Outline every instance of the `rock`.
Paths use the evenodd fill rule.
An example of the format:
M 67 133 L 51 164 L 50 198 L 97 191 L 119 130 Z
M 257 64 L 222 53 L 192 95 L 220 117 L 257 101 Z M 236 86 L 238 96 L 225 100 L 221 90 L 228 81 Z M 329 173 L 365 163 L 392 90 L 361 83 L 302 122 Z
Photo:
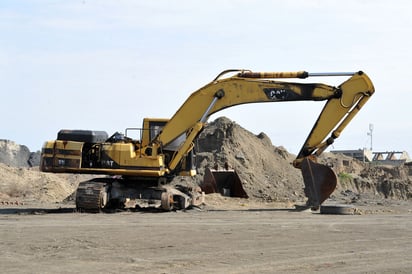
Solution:
M 38 152 L 32 152 L 31 151 L 30 156 L 28 160 L 28 163 L 30 167 L 39 166 L 40 164 L 41 155 L 40 151 L 36 151 Z
M 0 162 L 10 166 L 17 167 L 30 167 L 35 165 L 39 165 L 40 155 L 36 156 L 36 153 L 32 154 L 26 146 L 17 144 L 15 142 L 8 140 L 0 140 Z

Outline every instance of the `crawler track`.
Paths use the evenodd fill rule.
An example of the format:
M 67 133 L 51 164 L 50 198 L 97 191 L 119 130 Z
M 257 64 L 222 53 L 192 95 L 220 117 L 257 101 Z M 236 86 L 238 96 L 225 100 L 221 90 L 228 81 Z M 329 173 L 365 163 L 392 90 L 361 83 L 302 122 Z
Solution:
M 77 189 L 76 196 L 76 207 L 79 212 L 85 212 L 96 213 L 100 212 L 107 202 L 107 194 L 106 189 L 107 183 L 103 182 L 97 182 L 92 180 L 90 181 L 86 181 L 80 183 Z

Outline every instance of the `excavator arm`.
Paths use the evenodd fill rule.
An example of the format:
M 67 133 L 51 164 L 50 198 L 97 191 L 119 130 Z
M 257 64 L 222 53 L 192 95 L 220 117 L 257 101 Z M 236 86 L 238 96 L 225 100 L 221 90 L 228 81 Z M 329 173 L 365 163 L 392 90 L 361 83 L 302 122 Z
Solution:
M 165 146 L 184 133 L 191 129 L 193 125 L 198 122 L 206 122 L 209 116 L 221 110 L 238 105 L 243 104 L 265 102 L 296 101 L 313 100 L 319 101 L 322 100 L 328 100 L 332 98 L 337 98 L 341 96 L 339 89 L 322 84 L 313 84 L 282 82 L 259 78 L 258 79 L 251 73 L 252 79 L 248 73 L 240 72 L 234 76 L 222 79 L 218 78 L 197 91 L 191 94 L 165 126 L 162 132 L 156 140 Z M 298 77 L 306 72 L 298 72 L 296 73 L 274 73 L 273 75 L 281 76 L 285 75 Z M 266 78 L 272 74 L 266 73 L 262 73 L 262 77 Z
M 226 108 L 241 104 L 265 102 L 300 101 L 327 101 L 295 160 L 293 165 L 301 170 L 305 185 L 305 193 L 308 198 L 308 205 L 315 208 L 328 198 L 335 188 L 337 180 L 334 172 L 329 167 L 316 163 L 316 158 L 335 140 L 372 95 L 374 91 L 373 84 L 366 74 L 361 71 L 354 73 L 309 73 L 304 71 L 296 72 L 264 72 L 236 71 L 230 70 L 222 73 L 212 82 L 192 94 L 169 121 L 154 141 L 153 144 L 159 147 L 167 145 L 183 134 L 187 134 L 186 140 L 182 143 L 180 148 L 169 163 L 169 169 L 173 170 L 182 159 L 192 148 L 192 142 L 202 130 L 207 119 L 211 115 Z M 316 83 L 296 83 L 271 80 L 278 78 L 306 78 L 316 76 L 351 76 L 347 80 L 337 87 Z M 234 76 L 227 78 L 220 77 L 228 72 L 237 72 Z
M 259 73 L 255 72 L 241 71 L 234 76 L 222 79 L 218 78 L 189 96 L 189 97 L 164 127 L 162 132 L 152 141 L 162 146 L 166 146 L 183 134 L 191 133 L 194 138 L 187 138 L 185 142 L 190 142 L 198 136 L 192 131 L 199 132 L 203 129 L 197 123 L 204 124 L 210 115 L 226 108 L 242 104 L 268 102 L 297 101 L 326 101 L 325 105 L 306 140 L 297 156 L 294 166 L 299 168 L 302 159 L 311 155 L 319 156 L 341 133 L 374 92 L 373 84 L 366 74 L 360 71 L 355 73 L 309 73 L 304 71 L 298 72 L 267 72 Z M 352 76 L 337 87 L 316 83 L 296 83 L 267 80 L 277 78 L 306 78 L 316 76 Z

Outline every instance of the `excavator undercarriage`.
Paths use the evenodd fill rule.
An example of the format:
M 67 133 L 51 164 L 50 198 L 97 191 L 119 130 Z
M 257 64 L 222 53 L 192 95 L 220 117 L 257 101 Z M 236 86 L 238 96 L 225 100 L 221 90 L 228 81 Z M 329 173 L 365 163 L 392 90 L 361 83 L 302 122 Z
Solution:
M 199 206 L 204 203 L 204 194 L 198 189 L 194 189 L 183 186 L 160 185 L 148 182 L 137 184 L 135 180 L 112 177 L 114 178 L 107 177 L 105 178 L 96 178 L 80 183 L 76 192 L 76 207 L 79 212 L 98 212 L 107 210 L 133 208 L 137 209 L 150 208 L 160 209 L 166 211 L 176 210 L 189 208 L 193 206 Z
M 224 196 L 231 197 L 248 198 L 248 195 L 244 189 L 242 181 L 236 171 L 232 169 L 228 170 L 222 170 L 206 168 L 204 177 L 202 182 L 198 188 L 194 188 L 178 185 L 173 186 L 166 184 L 148 183 L 148 182 L 136 184 L 134 180 L 130 181 L 120 177 L 111 177 L 97 178 L 82 182 L 79 185 L 76 192 L 76 207 L 79 212 L 97 213 L 103 211 L 132 208 L 134 209 L 155 208 L 160 209 L 165 211 L 178 210 L 201 206 L 205 201 L 205 194 L 215 193 L 219 193 Z M 336 175 L 331 168 L 321 164 L 316 163 L 309 159 L 305 159 L 302 163 L 302 174 L 305 186 L 304 190 L 308 200 L 307 205 L 313 209 L 317 209 L 330 195 L 336 187 L 337 181 Z

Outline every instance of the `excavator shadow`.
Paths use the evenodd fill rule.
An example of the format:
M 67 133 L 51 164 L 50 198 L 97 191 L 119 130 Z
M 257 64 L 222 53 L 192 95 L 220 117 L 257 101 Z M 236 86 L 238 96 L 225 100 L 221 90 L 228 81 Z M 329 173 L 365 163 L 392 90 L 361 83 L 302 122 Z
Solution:
M 89 214 L 99 213 L 99 212 L 92 212 L 94 213 L 86 212 L 80 212 L 74 207 L 47 208 L 24 208 L 8 207 L 6 208 L 0 208 L 0 215 L 33 215 L 56 214 L 72 214 L 74 213 Z M 100 213 L 107 214 L 112 214 L 128 212 L 143 213 L 165 213 L 169 212 L 162 209 L 156 208 L 126 208 L 124 209 L 101 209 Z M 184 210 L 190 210 L 189 208 Z
M 33 215 L 54 214 L 58 214 L 75 213 L 76 209 L 72 207 L 62 208 L 52 208 L 54 209 L 46 208 L 22 208 L 9 207 L 5 208 L 0 208 L 0 215 Z
M 314 212 L 309 209 L 304 209 L 306 210 L 295 208 L 254 208 L 252 209 L 209 209 L 206 211 L 213 212 Z
M 67 214 L 80 213 L 73 207 L 47 208 L 23 208 L 10 207 L 6 208 L 0 208 L 0 215 L 34 215 L 57 214 Z M 189 209 L 179 210 L 185 212 L 307 212 L 313 212 L 309 210 L 311 209 L 296 207 L 298 208 L 264 208 L 242 209 L 208 209 L 200 207 L 194 207 Z M 107 214 L 112 214 L 128 212 L 132 212 L 145 214 L 150 213 L 166 213 L 168 212 L 161 209 L 155 208 L 130 208 L 126 209 L 112 209 L 102 210 L 102 213 Z

